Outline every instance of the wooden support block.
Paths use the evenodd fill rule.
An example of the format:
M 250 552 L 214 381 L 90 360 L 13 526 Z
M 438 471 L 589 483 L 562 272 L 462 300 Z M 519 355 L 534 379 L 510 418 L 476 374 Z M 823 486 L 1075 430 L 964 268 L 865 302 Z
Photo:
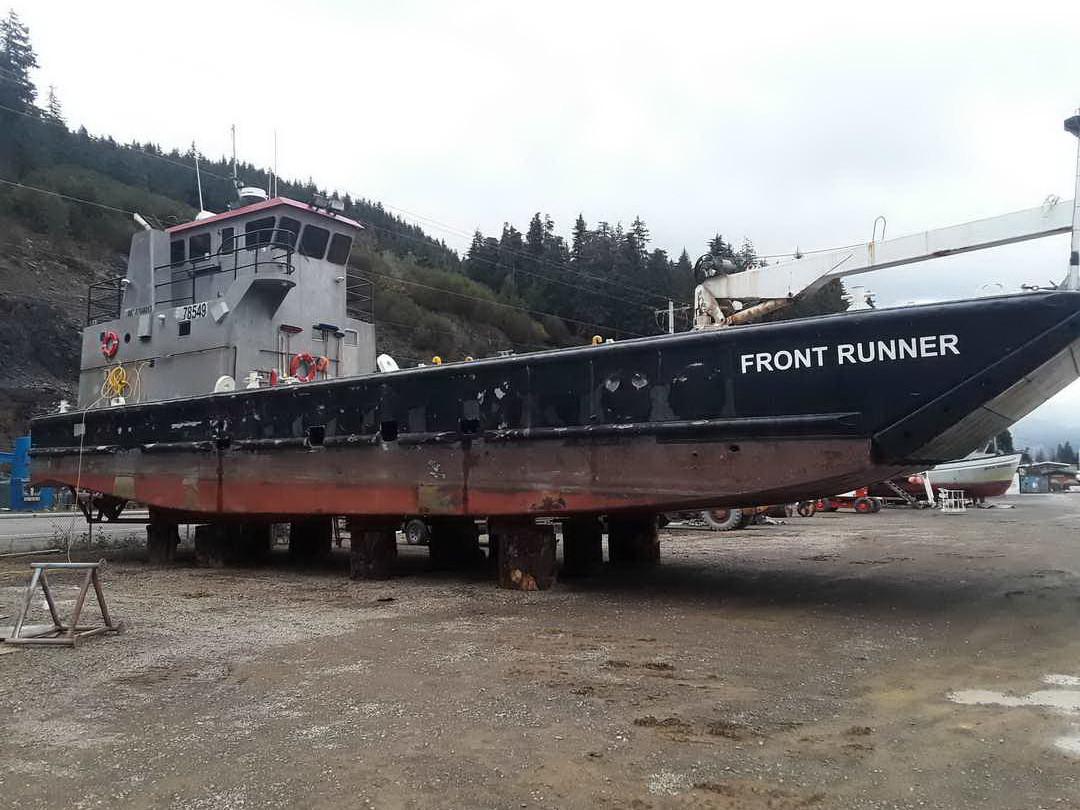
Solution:
M 657 565 L 660 560 L 660 551 L 657 522 L 655 514 L 608 515 L 609 556 L 612 564 L 625 567 L 649 567 Z
M 349 518 L 349 531 L 351 540 L 350 567 L 350 575 L 352 579 L 386 579 L 392 576 L 397 557 L 396 531 L 401 521 L 388 521 L 380 519 L 360 518 Z
M 563 564 L 561 574 L 568 577 L 593 575 L 603 567 L 603 556 L 602 527 L 598 515 L 584 515 L 566 519 L 562 523 L 563 551 Z
M 499 583 L 502 588 L 529 591 L 549 589 L 556 582 L 555 528 L 551 525 L 538 525 L 530 519 L 491 519 L 489 521 L 489 534 L 497 549 Z
M 194 536 L 196 563 L 206 567 L 224 567 L 230 560 L 227 547 L 227 540 L 225 527 L 219 523 L 210 523 L 196 526 Z
M 271 550 L 272 535 L 270 522 L 246 522 L 239 525 L 238 532 L 233 534 L 234 546 L 234 559 L 240 564 L 260 564 L 266 562 Z
M 318 517 L 291 522 L 289 536 L 289 555 L 295 562 L 304 563 L 311 563 L 329 556 L 331 551 L 333 532 L 333 519 L 329 517 Z
M 429 552 L 433 567 L 440 569 L 462 569 L 481 565 L 485 559 L 479 545 L 479 531 L 475 521 L 471 518 L 459 518 L 437 517 L 427 521 L 430 529 Z
M 159 514 L 152 510 L 150 514 L 150 520 L 146 527 L 147 535 L 147 547 L 148 561 L 154 565 L 161 565 L 170 563 L 174 561 L 179 541 L 178 524 L 163 517 Z

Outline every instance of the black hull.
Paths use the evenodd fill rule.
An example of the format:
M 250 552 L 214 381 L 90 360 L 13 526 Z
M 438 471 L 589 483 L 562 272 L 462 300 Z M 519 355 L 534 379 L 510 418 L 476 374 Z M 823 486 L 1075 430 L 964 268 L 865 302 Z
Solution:
M 88 412 L 80 447 L 81 412 L 42 418 L 33 422 L 34 481 L 73 484 L 191 514 L 558 514 L 731 505 L 815 497 L 964 456 L 1080 376 L 1075 349 L 1080 333 L 1080 293 L 1057 292 L 849 314 L 675 335 L 270 389 L 168 401 Z

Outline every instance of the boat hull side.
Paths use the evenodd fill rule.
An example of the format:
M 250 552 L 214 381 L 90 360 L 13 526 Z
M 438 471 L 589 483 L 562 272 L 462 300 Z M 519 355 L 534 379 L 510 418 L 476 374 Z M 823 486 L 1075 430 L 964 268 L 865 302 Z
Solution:
M 35 481 L 74 485 L 169 510 L 194 515 L 405 515 L 414 514 L 486 516 L 520 514 L 547 515 L 628 511 L 652 511 L 793 501 L 844 489 L 900 472 L 874 463 L 868 438 L 761 439 L 715 442 L 661 442 L 652 437 L 630 437 L 601 442 L 570 441 L 515 444 L 482 442 L 411 446 L 392 443 L 315 448 L 225 449 L 155 453 L 138 450 L 85 453 L 80 468 L 77 455 L 44 455 L 35 459 Z

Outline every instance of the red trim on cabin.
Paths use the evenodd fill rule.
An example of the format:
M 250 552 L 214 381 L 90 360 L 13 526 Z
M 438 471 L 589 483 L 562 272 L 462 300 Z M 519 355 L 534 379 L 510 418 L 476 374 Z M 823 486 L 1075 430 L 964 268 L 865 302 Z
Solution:
M 166 229 L 166 233 L 173 234 L 183 232 L 201 226 L 240 216 L 246 215 L 281 206 L 289 207 L 320 215 L 330 219 L 340 224 L 359 229 L 364 229 L 360 223 L 347 217 L 287 198 L 277 197 L 209 217 L 174 226 Z

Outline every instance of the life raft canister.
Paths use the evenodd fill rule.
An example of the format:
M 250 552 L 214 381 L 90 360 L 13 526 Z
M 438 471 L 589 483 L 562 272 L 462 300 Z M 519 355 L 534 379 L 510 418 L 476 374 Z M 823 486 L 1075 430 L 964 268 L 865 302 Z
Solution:
M 329 359 L 323 356 L 317 358 L 307 352 L 295 354 L 290 363 L 289 374 L 301 382 L 307 382 L 314 381 L 319 372 L 325 372 L 329 365 Z M 303 366 L 303 373 L 300 372 Z
M 101 349 L 102 353 L 106 358 L 111 359 L 117 354 L 120 343 L 120 339 L 117 332 L 110 330 L 105 332 L 102 338 Z

